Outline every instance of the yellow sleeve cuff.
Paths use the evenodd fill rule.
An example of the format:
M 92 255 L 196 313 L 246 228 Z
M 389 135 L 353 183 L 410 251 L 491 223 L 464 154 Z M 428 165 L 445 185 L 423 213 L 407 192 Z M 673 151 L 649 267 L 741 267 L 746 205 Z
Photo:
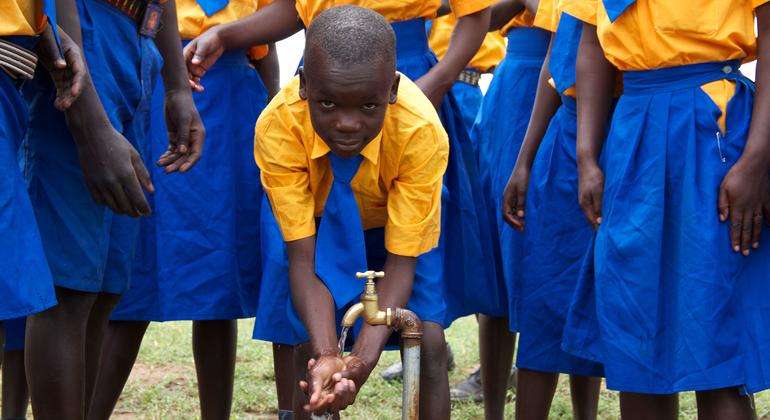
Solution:
M 450 0 L 450 4 L 453 12 L 456 17 L 461 17 L 473 14 L 483 10 L 491 6 L 495 1 L 493 0 Z
M 598 4 L 596 0 L 561 0 L 559 4 L 559 8 L 562 12 L 567 13 L 580 20 L 595 26 L 597 25 L 597 12 Z

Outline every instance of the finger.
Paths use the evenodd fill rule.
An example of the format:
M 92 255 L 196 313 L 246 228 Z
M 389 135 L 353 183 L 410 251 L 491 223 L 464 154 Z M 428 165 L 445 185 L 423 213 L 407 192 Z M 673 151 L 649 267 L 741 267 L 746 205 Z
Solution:
M 595 222 L 596 218 L 594 210 L 592 195 L 587 193 L 580 199 L 580 204 L 583 210 L 585 215 L 589 222 L 596 230 L 597 226 Z
M 103 196 L 103 193 L 100 188 L 96 186 L 91 184 L 90 182 L 87 182 L 87 186 L 90 192 L 92 198 L 94 202 L 100 205 L 106 205 L 106 203 Z
M 200 125 L 194 124 L 190 134 L 190 148 L 186 160 L 180 168 L 180 172 L 185 172 L 192 168 L 201 158 L 205 139 L 205 130 L 201 123 Z
M 743 224 L 742 216 L 742 212 L 736 209 L 732 209 L 730 219 L 730 238 L 733 251 L 740 252 L 741 237 L 741 233 Z
M 179 159 L 182 155 L 179 154 L 174 151 L 168 150 L 161 155 L 157 161 L 157 165 L 161 167 L 165 167 L 173 163 Z
M 317 361 L 313 358 L 312 358 L 308 360 L 307 369 L 310 370 L 315 366 L 316 362 Z
M 603 192 L 603 188 L 599 187 L 596 192 L 593 198 L 593 204 L 595 217 L 596 229 L 601 224 L 602 220 L 602 212 Z
M 68 49 L 65 55 L 67 60 L 67 64 L 69 68 L 69 87 L 68 96 L 73 101 L 80 96 L 84 85 L 84 80 L 86 76 L 86 69 L 80 53 L 74 49 Z
M 152 193 L 155 191 L 154 186 L 152 183 L 151 177 L 144 163 L 139 156 L 138 153 L 132 153 L 132 164 L 138 180 L 142 188 L 148 192 Z
M 105 206 L 112 210 L 117 212 L 118 210 L 118 206 L 109 189 L 105 187 L 101 189 L 102 191 L 102 200 Z
M 177 119 L 176 124 L 172 124 L 175 128 L 176 142 L 176 151 L 185 155 L 188 151 L 190 138 L 190 132 L 192 120 L 193 119 L 186 115 L 178 116 Z
M 119 182 L 114 184 L 110 191 L 113 198 L 117 206 L 115 210 L 116 212 L 133 217 L 138 217 L 139 215 L 124 191 L 124 184 Z
M 307 393 L 308 389 L 308 383 L 305 381 L 301 381 L 303 380 L 299 381 L 299 385 L 302 392 Z
M 513 191 L 513 187 L 507 187 L 504 191 L 502 201 L 502 217 L 504 221 L 513 227 L 518 228 L 518 220 L 514 217 L 515 199 L 516 195 Z
M 59 48 L 54 37 L 52 28 L 49 23 L 44 30 L 45 36 L 41 37 L 39 41 L 39 50 L 42 57 L 49 62 L 53 64 L 55 68 L 60 69 L 66 68 L 66 63 L 60 54 Z
M 729 197 L 727 193 L 726 189 L 720 186 L 719 190 L 718 199 L 718 212 L 720 221 L 723 222 L 727 221 L 730 215 L 729 201 Z
M 758 208 L 759 209 L 755 209 L 753 217 L 753 227 L 751 237 L 751 244 L 753 249 L 759 248 L 760 239 L 762 228 L 762 224 L 763 219 L 762 210 Z
M 184 164 L 187 160 L 187 155 L 178 154 L 178 158 L 165 167 L 165 173 L 169 174 L 178 171 Z
M 744 256 L 748 256 L 750 254 L 751 244 L 751 240 L 753 229 L 753 210 L 745 210 L 742 215 L 743 223 L 741 229 L 741 250 Z
M 124 192 L 129 202 L 132 209 L 133 209 L 137 216 L 149 216 L 151 213 L 150 207 L 144 194 L 138 176 L 135 170 L 134 176 L 130 177 L 124 185 Z

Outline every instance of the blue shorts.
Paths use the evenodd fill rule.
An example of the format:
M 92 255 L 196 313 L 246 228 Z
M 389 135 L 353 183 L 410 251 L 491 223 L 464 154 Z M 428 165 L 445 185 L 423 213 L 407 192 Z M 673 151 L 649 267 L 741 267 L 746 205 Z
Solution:
M 39 73 L 35 80 L 24 87 L 30 103 L 31 126 L 20 152 L 24 173 L 50 267 L 57 286 L 88 292 L 122 293 L 127 288 L 139 221 L 115 214 L 106 207 L 94 202 L 85 183 L 76 147 L 65 122 L 64 115 L 53 108 L 54 88 L 49 76 Z M 98 0 L 78 0 L 83 39 L 84 52 L 96 90 L 112 125 L 141 152 L 149 134 L 150 96 L 161 67 L 160 56 L 152 40 L 139 36 L 136 22 L 106 3 Z

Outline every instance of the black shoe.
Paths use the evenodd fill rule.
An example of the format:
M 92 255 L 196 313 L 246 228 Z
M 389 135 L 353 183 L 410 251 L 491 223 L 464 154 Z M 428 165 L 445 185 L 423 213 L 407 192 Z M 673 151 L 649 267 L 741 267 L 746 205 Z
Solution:
M 386 381 L 390 382 L 396 380 L 402 380 L 403 374 L 403 366 L 401 362 L 397 362 L 386 368 L 381 372 L 381 377 Z M 447 342 L 447 363 L 448 371 L 455 369 L 455 364 L 454 355 L 450 345 Z

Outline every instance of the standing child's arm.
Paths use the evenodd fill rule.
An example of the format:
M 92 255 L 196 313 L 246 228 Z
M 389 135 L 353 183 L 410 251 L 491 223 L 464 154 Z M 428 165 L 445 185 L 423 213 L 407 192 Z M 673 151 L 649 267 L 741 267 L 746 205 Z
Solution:
M 135 148 L 119 133 L 114 129 L 105 112 L 93 84 L 86 65 L 82 91 L 79 97 L 64 114 L 77 149 L 85 180 L 94 201 L 119 213 L 135 217 L 149 215 L 150 208 L 141 188 L 150 192 L 154 191 L 149 174 Z M 78 12 L 74 0 L 57 0 L 57 11 L 60 26 L 82 50 L 82 37 Z
M 490 7 L 491 13 L 489 29 L 489 32 L 500 30 L 510 21 L 526 7 L 518 0 L 499 0 Z
M 452 34 L 447 51 L 442 60 L 427 73 L 415 82 L 430 100 L 437 109 L 440 105 L 444 96 L 451 88 L 459 75 L 479 49 L 489 28 L 490 16 L 489 7 L 482 10 L 459 18 Z
M 280 65 L 275 42 L 268 45 L 268 54 L 254 63 L 257 70 L 268 92 L 268 103 L 277 94 L 280 89 Z
M 199 115 L 195 107 L 184 61 L 178 27 L 175 0 L 170 0 L 165 3 L 165 8 L 162 17 L 162 28 L 155 38 L 155 42 L 164 60 L 162 72 L 165 89 L 165 112 L 169 142 L 168 149 L 158 160 L 158 164 L 165 167 L 167 173 L 177 171 L 184 172 L 188 170 L 200 159 L 205 138 L 205 130 Z
M 49 23 L 41 35 L 40 40 L 36 48 L 39 59 L 50 75 L 56 87 L 57 93 L 54 105 L 59 111 L 66 111 L 78 98 L 82 90 L 87 76 L 87 72 L 80 48 L 60 27 L 58 31 L 60 39 L 61 53 L 56 42 L 52 28 Z
M 505 221 L 519 230 L 523 230 L 526 204 L 526 197 L 531 168 L 533 161 L 552 118 L 561 104 L 560 96 L 549 83 L 551 76 L 549 68 L 550 58 L 553 41 L 552 37 L 548 52 L 540 73 L 536 95 L 531 117 L 528 126 L 516 163 L 504 191 L 502 199 L 502 216 Z
M 741 157 L 729 171 L 720 185 L 718 209 L 720 220 L 724 222 L 730 219 L 730 230 L 731 246 L 735 252 L 742 252 L 744 256 L 749 256 L 751 248 L 758 248 L 762 225 L 763 211 L 766 222 L 770 223 L 770 183 L 767 178 L 770 171 L 770 127 L 767 123 L 770 119 L 770 5 L 766 4 L 756 9 L 758 28 L 757 46 L 756 93 L 747 143 Z
M 576 87 L 578 122 L 576 151 L 579 176 L 579 202 L 589 220 L 596 230 L 601 222 L 602 201 L 604 186 L 604 176 L 598 161 L 606 131 L 614 88 L 616 70 L 605 57 L 597 36 L 595 26 L 584 23 L 576 65 L 577 81 Z

